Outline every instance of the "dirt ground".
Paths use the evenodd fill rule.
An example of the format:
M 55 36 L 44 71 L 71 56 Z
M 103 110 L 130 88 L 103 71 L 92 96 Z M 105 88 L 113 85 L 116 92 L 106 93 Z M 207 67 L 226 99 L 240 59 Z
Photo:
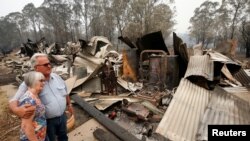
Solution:
M 17 84 L 15 78 L 16 75 L 12 73 L 12 69 L 8 68 L 4 65 L 3 60 L 1 61 L 0 59 L 0 134 L 0 141 L 15 141 L 19 140 L 20 120 L 20 119 L 15 116 L 9 111 L 8 106 L 8 100 L 12 95 L 13 97 L 14 92 L 10 92 L 10 89 L 14 89 L 12 90 L 15 91 Z M 75 116 L 76 122 L 75 120 L 75 125 L 73 129 L 79 126 L 85 122 L 90 118 L 88 114 L 82 110 L 79 106 L 75 105 L 74 106 Z M 237 53 L 236 55 L 236 59 L 242 62 L 248 62 L 247 64 L 249 65 L 248 67 L 250 68 L 250 58 L 245 58 L 245 54 L 241 53 Z M 9 85 L 7 84 L 13 84 L 15 85 L 10 87 L 5 87 Z M 8 57 L 16 59 L 13 55 Z
M 8 98 L 7 91 L 4 91 L 2 87 L 2 86 L 15 82 L 15 74 L 11 73 L 11 69 L 6 67 L 3 62 L 3 60 L 1 60 L 0 65 L 0 134 L 0 140 L 3 141 L 16 141 L 20 139 L 18 138 L 19 134 L 20 120 L 15 116 L 10 113 L 8 106 Z

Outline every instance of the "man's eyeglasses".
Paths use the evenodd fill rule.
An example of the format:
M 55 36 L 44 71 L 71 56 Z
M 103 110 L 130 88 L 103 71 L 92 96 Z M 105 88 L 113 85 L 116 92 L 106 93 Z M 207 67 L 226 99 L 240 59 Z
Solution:
M 45 64 L 35 65 L 38 66 L 42 66 L 46 67 L 51 66 L 51 63 L 47 63 Z

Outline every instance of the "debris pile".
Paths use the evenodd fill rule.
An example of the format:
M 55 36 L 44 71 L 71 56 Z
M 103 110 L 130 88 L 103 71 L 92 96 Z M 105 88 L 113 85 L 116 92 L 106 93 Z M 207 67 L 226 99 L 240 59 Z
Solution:
M 43 40 L 36 44 L 38 49 L 37 52 L 43 52 L 48 54 L 53 64 L 53 70 L 64 78 L 66 83 L 68 92 L 71 96 L 73 104 L 76 104 L 83 108 L 93 118 L 69 133 L 69 139 L 76 140 L 106 140 L 160 140 L 186 140 L 190 141 L 197 140 L 207 140 L 207 124 L 250 124 L 250 95 L 249 90 L 250 78 L 247 71 L 242 68 L 243 63 L 233 59 L 235 47 L 229 54 L 225 54 L 212 50 L 204 50 L 201 44 L 196 45 L 192 48 L 191 53 L 186 44 L 173 32 L 173 52 L 165 44 L 160 31 L 140 37 L 134 45 L 127 37 L 120 37 L 118 38 L 131 48 L 119 52 L 112 50 L 112 44 L 106 37 L 96 36 L 89 41 L 79 40 L 77 43 L 69 42 L 62 48 L 55 42 L 49 46 L 42 46 Z M 21 63 L 9 60 L 5 63 L 16 69 L 22 70 L 21 74 L 30 70 L 28 61 L 20 59 Z M 22 80 L 18 74 L 19 82 Z

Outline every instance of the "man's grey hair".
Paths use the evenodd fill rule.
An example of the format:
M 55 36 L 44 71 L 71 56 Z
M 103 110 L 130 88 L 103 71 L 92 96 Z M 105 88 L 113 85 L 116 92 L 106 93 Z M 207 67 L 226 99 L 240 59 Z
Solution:
M 34 68 L 37 64 L 37 58 L 40 57 L 48 57 L 47 54 L 41 53 L 36 53 L 31 57 L 30 61 L 31 63 L 31 69 L 34 70 Z
M 35 84 L 41 80 L 44 80 L 45 78 L 43 74 L 39 72 L 34 71 L 30 71 L 32 72 L 29 72 L 25 74 L 24 75 L 24 81 L 27 86 L 31 88 L 35 86 Z

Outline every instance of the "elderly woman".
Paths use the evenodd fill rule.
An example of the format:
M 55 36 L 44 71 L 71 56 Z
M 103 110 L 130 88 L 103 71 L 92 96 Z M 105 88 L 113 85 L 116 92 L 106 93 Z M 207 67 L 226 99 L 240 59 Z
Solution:
M 23 118 L 21 119 L 21 123 L 20 140 L 23 141 L 45 141 L 47 124 L 46 122 L 45 111 L 45 107 L 41 102 L 38 96 L 44 86 L 45 78 L 43 74 L 39 72 L 32 71 L 24 75 L 24 81 L 28 88 L 28 89 L 24 95 L 20 98 L 19 102 L 19 106 L 21 106 L 25 104 L 30 104 L 36 107 L 36 109 L 34 113 L 31 117 L 27 119 Z

